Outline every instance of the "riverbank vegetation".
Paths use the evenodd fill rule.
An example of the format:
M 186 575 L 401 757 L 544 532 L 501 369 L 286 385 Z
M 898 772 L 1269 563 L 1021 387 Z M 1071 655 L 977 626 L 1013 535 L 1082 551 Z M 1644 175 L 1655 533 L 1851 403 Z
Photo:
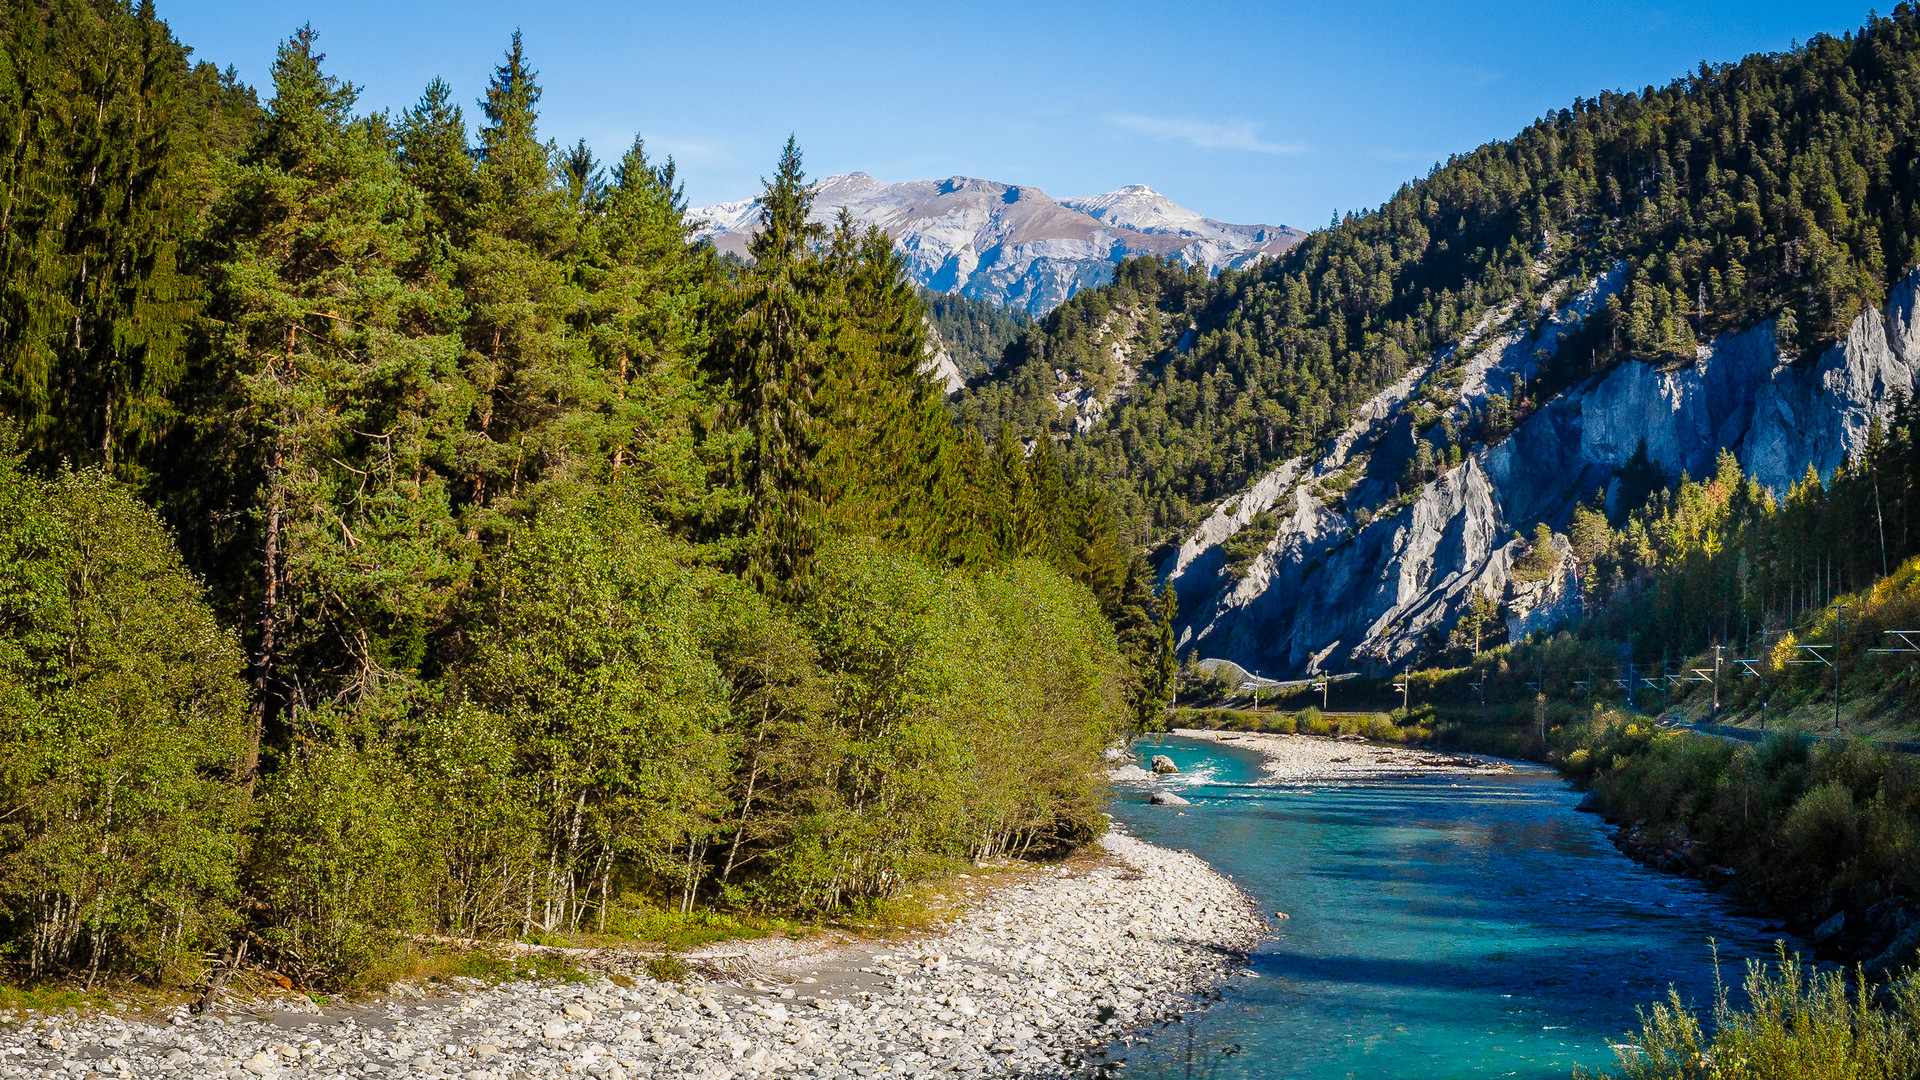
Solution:
M 1731 1008 L 1724 992 L 1714 1005 L 1708 1025 L 1678 998 L 1655 1004 L 1645 1015 L 1637 1047 L 1622 1052 L 1619 1072 L 1602 1074 L 1626 1080 L 1745 1080 L 1758 1077 L 1803 1080 L 1911 1076 L 1920 1070 L 1920 979 L 1910 976 L 1894 981 L 1881 996 L 1885 1006 L 1877 1005 L 1867 990 L 1838 971 L 1815 971 L 1783 953 L 1776 965 L 1749 961 L 1743 982 L 1747 1006 Z
M 1777 730 L 1754 742 L 1708 736 L 1606 703 L 1570 701 L 1538 694 L 1529 699 L 1478 707 L 1442 706 L 1430 728 L 1435 744 L 1551 764 L 1589 793 L 1585 806 L 1619 826 L 1617 841 L 1624 852 L 1654 867 L 1734 889 L 1751 903 L 1773 910 L 1831 955 L 1858 960 L 1874 978 L 1883 978 L 1920 960 L 1920 767 L 1920 758 L 1860 739 L 1816 738 L 1799 729 Z
M 15 978 L 92 985 L 120 978 L 176 987 L 201 979 L 210 957 L 239 952 L 312 989 L 354 986 L 420 940 L 654 933 L 706 909 L 803 917 L 880 905 L 918 875 L 963 858 L 1062 853 L 1101 830 L 1098 751 L 1161 706 L 1172 673 L 1166 609 L 1099 492 L 1061 467 L 1049 446 L 990 445 L 956 423 L 925 378 L 927 312 L 883 233 L 810 223 L 811 193 L 792 142 L 776 163 L 750 262 L 723 261 L 693 237 L 674 166 L 636 143 L 610 167 L 539 132 L 540 85 L 517 36 L 492 75 L 474 126 L 439 80 L 402 114 L 364 114 L 304 28 L 284 43 L 262 94 L 188 57 L 147 5 L 62 0 L 11 9 L 0 100 L 10 157 L 0 176 L 0 420 L 0 665 L 0 943 Z

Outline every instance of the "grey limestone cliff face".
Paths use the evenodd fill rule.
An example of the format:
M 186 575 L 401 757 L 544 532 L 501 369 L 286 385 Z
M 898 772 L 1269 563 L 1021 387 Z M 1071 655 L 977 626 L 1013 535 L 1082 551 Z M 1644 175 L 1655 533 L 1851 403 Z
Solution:
M 1436 400 L 1431 383 L 1451 368 L 1460 388 L 1449 392 L 1462 410 L 1515 375 L 1526 376 L 1538 351 L 1552 354 L 1560 339 L 1617 289 L 1617 272 L 1592 283 L 1533 332 L 1510 311 L 1496 312 L 1463 342 L 1370 400 L 1321 457 L 1286 461 L 1219 506 L 1160 568 L 1181 599 L 1176 634 L 1183 649 L 1276 674 L 1392 668 L 1452 630 L 1476 589 L 1508 603 L 1515 634 L 1547 628 L 1578 612 L 1577 570 L 1560 540 L 1561 566 L 1547 581 L 1519 586 L 1511 572 L 1537 522 L 1564 529 L 1576 504 L 1601 490 L 1614 499 L 1617 472 L 1644 440 L 1649 458 L 1671 477 L 1709 475 L 1721 450 L 1732 450 L 1748 473 L 1781 494 L 1812 467 L 1825 479 L 1865 445 L 1870 424 L 1912 389 L 1920 354 L 1916 269 L 1897 285 L 1884 309 L 1861 312 L 1844 339 L 1814 359 L 1781 355 L 1770 322 L 1713 340 L 1689 365 L 1668 369 L 1629 361 L 1560 393 L 1495 445 L 1478 445 L 1458 465 L 1410 493 L 1396 488 L 1411 444 L 1409 404 Z M 1276 531 L 1263 552 L 1237 577 L 1228 571 L 1218 545 L 1265 512 Z M 1522 324 L 1501 334 L 1502 319 Z

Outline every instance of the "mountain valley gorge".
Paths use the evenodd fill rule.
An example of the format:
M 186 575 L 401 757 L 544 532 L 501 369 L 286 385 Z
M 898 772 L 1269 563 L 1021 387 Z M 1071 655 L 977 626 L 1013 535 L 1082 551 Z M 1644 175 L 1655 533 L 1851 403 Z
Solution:
M 1602 513 L 1618 526 L 1656 490 L 1715 476 L 1722 450 L 1779 502 L 1812 470 L 1825 482 L 1866 450 L 1871 429 L 1889 430 L 1914 381 L 1913 274 L 1920 250 L 1914 173 L 1920 125 L 1900 80 L 1916 68 L 1913 15 L 1905 8 L 1849 38 L 1818 38 L 1799 51 L 1709 67 L 1667 86 L 1579 101 L 1509 139 L 1456 157 L 1370 213 L 1351 215 L 1268 262 L 1210 273 L 1140 260 L 1121 265 L 1114 282 L 1075 295 L 1010 346 L 992 375 L 969 386 L 959 408 L 985 429 L 1060 440 L 1073 467 L 1102 481 L 1178 599 L 1177 648 L 1275 676 L 1399 670 L 1454 648 L 1478 596 L 1500 639 L 1571 624 L 1615 587 L 1595 591 L 1567 538 L 1577 507 Z M 1555 555 L 1542 548 L 1517 580 L 1515 568 L 1550 533 Z
M 968 176 L 887 182 L 861 171 L 810 178 L 799 135 L 785 136 L 755 197 L 693 208 L 671 144 L 713 171 L 719 143 L 633 138 L 606 159 L 541 106 L 594 67 L 535 33 L 504 32 L 470 106 L 440 77 L 391 109 L 339 74 L 311 24 L 288 29 L 255 86 L 197 56 L 150 2 L 14 0 L 0 26 L 0 698 L 0 1076 L 668 1080 L 1516 1076 L 1798 1080 L 1817 1045 L 1846 1077 L 1920 1072 L 1920 5 L 1648 86 L 1582 95 L 1314 230 L 1213 220 L 1140 183 L 1084 198 Z M 1088 110 L 1085 136 L 1219 164 L 1237 154 L 1279 188 L 1284 154 L 1323 154 L 1244 120 Z M 848 66 L 863 145 L 899 72 Z M 638 103 L 589 98 L 591 117 L 694 115 L 681 87 Z M 788 14 L 891 58 L 901 41 L 806 10 Z M 833 141 L 836 165 L 949 159 Z M 687 47 L 650 9 L 637 58 Z M 953 124 L 902 128 L 965 149 Z M 524 7 L 546 34 L 579 21 Z

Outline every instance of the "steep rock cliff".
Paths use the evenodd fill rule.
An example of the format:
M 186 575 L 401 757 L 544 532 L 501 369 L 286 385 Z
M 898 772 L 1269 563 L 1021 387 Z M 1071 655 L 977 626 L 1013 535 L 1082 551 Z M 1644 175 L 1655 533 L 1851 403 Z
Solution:
M 1618 496 L 1616 472 L 1641 446 L 1668 477 L 1709 474 L 1721 449 L 1732 450 L 1748 473 L 1778 494 L 1814 467 L 1824 479 L 1860 449 L 1875 416 L 1884 417 L 1896 395 L 1910 393 L 1920 361 L 1920 321 L 1914 310 L 1918 269 L 1896 286 L 1884 309 L 1861 312 L 1845 338 L 1816 358 L 1782 356 L 1769 321 L 1699 348 L 1694 362 L 1672 369 L 1631 361 L 1563 390 L 1493 445 L 1478 444 L 1457 464 L 1411 490 L 1401 490 L 1417 410 L 1466 413 L 1508 379 L 1523 378 L 1618 287 L 1618 272 L 1597 279 L 1553 313 L 1495 312 L 1471 335 L 1369 401 L 1319 458 L 1288 460 L 1215 508 L 1160 568 L 1181 599 L 1176 633 L 1182 648 L 1278 675 L 1398 666 L 1445 637 L 1478 590 L 1508 604 L 1516 634 L 1549 627 L 1578 609 L 1567 559 L 1546 585 L 1516 586 L 1512 567 L 1537 522 L 1563 530 L 1575 504 L 1599 491 Z M 1220 550 L 1225 539 L 1256 522 L 1274 530 L 1261 553 L 1237 575 Z

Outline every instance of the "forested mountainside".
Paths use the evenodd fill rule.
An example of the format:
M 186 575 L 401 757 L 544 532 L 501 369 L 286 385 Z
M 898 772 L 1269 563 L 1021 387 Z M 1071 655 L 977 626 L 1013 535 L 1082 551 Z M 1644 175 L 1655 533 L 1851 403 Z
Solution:
M 1878 305 L 1920 249 L 1914 206 L 1916 15 L 1903 5 L 1849 37 L 1819 37 L 1796 51 L 1710 66 L 1664 87 L 1579 100 L 1508 139 L 1451 159 L 1374 211 L 1349 216 L 1268 265 L 1212 277 L 1145 266 L 1051 314 L 980 404 L 989 427 L 1008 422 L 1022 435 L 1071 427 L 1049 399 L 1060 377 L 1099 379 L 1107 358 L 1083 346 L 1115 313 L 1145 302 L 1155 313 L 1128 342 L 1147 376 L 1072 453 L 1114 483 L 1159 534 L 1183 526 L 1266 468 L 1314 447 L 1345 426 L 1360 403 L 1456 342 L 1492 312 L 1519 302 L 1527 311 L 1546 295 L 1626 262 L 1620 298 L 1587 323 L 1585 338 L 1543 377 L 1569 381 L 1632 356 L 1657 361 L 1689 358 L 1699 341 L 1790 314 L 1782 338 L 1790 355 L 1815 355 L 1841 334 L 1861 307 Z M 1536 389 L 1528 385 L 1508 405 L 1528 410 Z M 1430 443 L 1456 445 L 1448 432 L 1422 430 Z
M 1579 100 L 1507 140 L 1455 157 L 1372 212 L 1349 216 L 1268 265 L 1209 277 L 1145 261 L 1124 266 L 1111 286 L 1074 297 L 1013 346 L 1002 372 L 969 390 L 967 405 L 984 429 L 1069 437 L 1068 460 L 1113 490 L 1143 543 L 1186 542 L 1162 569 L 1202 572 L 1180 586 L 1188 647 L 1232 608 L 1223 655 L 1280 670 L 1371 659 L 1396 661 L 1444 640 L 1480 591 L 1528 612 L 1550 597 L 1515 587 L 1509 567 L 1540 523 L 1564 530 L 1573 504 L 1629 465 L 1638 445 L 1614 442 L 1555 481 L 1553 498 L 1484 498 L 1485 513 L 1460 513 L 1476 487 L 1496 493 L 1569 462 L 1532 455 L 1523 433 L 1570 421 L 1576 448 L 1582 410 L 1571 402 L 1604 386 L 1665 393 L 1691 378 L 1694 396 L 1620 402 L 1619 416 L 1670 414 L 1690 438 L 1647 448 L 1661 488 L 1747 438 L 1760 397 L 1825 414 L 1799 418 L 1826 435 L 1769 444 L 1767 471 L 1792 483 L 1814 462 L 1824 475 L 1863 445 L 1869 422 L 1891 410 L 1901 368 L 1879 311 L 1920 256 L 1920 111 L 1910 90 L 1920 69 L 1920 15 L 1904 4 L 1854 33 L 1700 70 L 1667 86 Z M 1288 614 L 1365 593 L 1369 610 L 1336 626 Z M 1606 510 L 1618 524 L 1637 507 L 1615 495 Z M 1434 550 L 1457 564 L 1435 578 Z M 1432 529 L 1405 531 L 1439 509 Z M 1225 545 L 1251 521 L 1261 532 Z M 1504 459 L 1519 473 L 1490 471 Z
M 614 927 L 661 904 L 808 911 L 873 900 L 944 858 L 1065 849 L 1099 831 L 1098 750 L 1161 703 L 1171 672 L 1166 613 L 1100 495 L 1036 453 L 959 428 L 926 378 L 928 312 L 883 233 L 810 223 L 811 191 L 790 141 L 766 190 L 749 265 L 695 242 L 674 167 L 634 146 L 609 168 L 580 144 L 556 150 L 539 129 L 541 90 L 517 35 L 481 100 L 477 144 L 443 81 L 400 116 L 363 114 L 304 28 L 283 43 L 263 97 L 187 57 L 148 3 L 56 0 L 7 7 L 0 112 L 8 150 L 0 180 L 0 397 L 9 430 L 0 460 L 0 936 L 20 976 L 125 974 L 176 983 L 239 942 L 310 987 L 345 984 L 417 934 L 518 935 Z
M 922 289 L 922 298 L 926 306 L 935 341 L 949 353 L 961 380 L 978 379 L 1000 363 L 1008 347 L 1032 325 L 1033 320 L 1023 310 L 955 294 L 941 293 Z

